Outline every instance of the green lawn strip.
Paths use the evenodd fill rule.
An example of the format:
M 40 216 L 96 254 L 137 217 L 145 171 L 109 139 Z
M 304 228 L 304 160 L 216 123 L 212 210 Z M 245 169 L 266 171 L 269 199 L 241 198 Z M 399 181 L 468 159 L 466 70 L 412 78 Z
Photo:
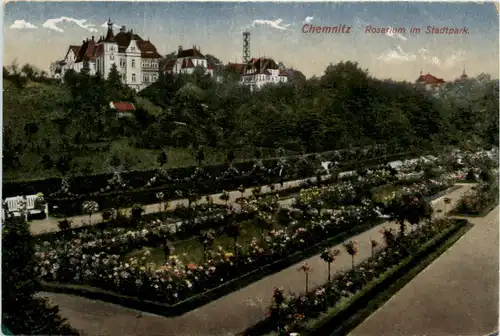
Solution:
M 174 305 L 170 305 L 157 302 L 142 300 L 136 297 L 125 296 L 117 293 L 90 286 L 69 284 L 54 282 L 41 282 L 41 287 L 44 291 L 51 292 L 57 292 L 78 295 L 93 299 L 119 304 L 131 308 L 165 316 L 177 316 L 210 302 L 261 279 L 266 276 L 276 273 L 291 265 L 295 264 L 316 254 L 324 248 L 336 245 L 346 240 L 379 224 L 384 221 L 380 219 L 371 223 L 367 223 L 353 227 L 339 234 L 306 249 L 292 254 L 282 259 L 278 260 L 238 277 L 224 283 L 219 286 L 189 298 Z
M 308 322 L 305 330 L 300 332 L 300 336 L 313 335 L 344 335 L 353 329 L 394 295 L 405 285 L 449 248 L 472 227 L 467 221 L 461 220 L 453 227 L 436 236 L 423 245 L 414 255 L 408 257 L 397 265 L 390 268 L 378 278 L 374 280 L 362 290 L 355 294 L 351 297 L 342 299 L 339 304 L 331 308 L 319 317 Z

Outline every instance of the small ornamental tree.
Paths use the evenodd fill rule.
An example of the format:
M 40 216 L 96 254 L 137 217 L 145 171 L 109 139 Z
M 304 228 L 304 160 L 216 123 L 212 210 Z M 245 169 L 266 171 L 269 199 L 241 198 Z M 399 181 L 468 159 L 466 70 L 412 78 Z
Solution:
M 309 291 L 308 292 L 309 279 L 309 275 L 312 271 L 312 267 L 309 266 L 307 262 L 303 263 L 298 269 L 299 272 L 304 272 L 305 276 L 305 294 L 307 295 Z
M 349 241 L 349 242 L 343 244 L 343 246 L 347 253 L 351 256 L 352 260 L 352 268 L 354 268 L 355 262 L 354 264 L 354 259 L 358 251 L 358 249 L 357 242 L 353 241 Z
M 85 201 L 82 206 L 83 213 L 88 214 L 89 216 L 89 224 L 92 224 L 91 219 L 91 218 L 93 214 L 98 212 L 99 211 L 99 207 L 97 202 L 93 201 Z
M 229 224 L 224 227 L 224 232 L 225 232 L 227 236 L 231 237 L 234 241 L 234 248 L 233 246 L 234 251 L 234 255 L 237 256 L 237 240 L 240 236 L 241 234 L 241 230 L 240 226 L 236 223 L 232 221 Z
M 328 282 L 331 282 L 331 265 L 335 260 L 335 259 L 339 254 L 340 256 L 340 250 L 336 249 L 326 249 L 321 253 L 320 258 L 327 263 L 328 267 Z
M 161 168 L 162 167 L 168 163 L 168 158 L 167 153 L 164 149 L 158 156 L 157 161 Z
M 378 245 L 378 242 L 376 240 L 372 239 L 370 240 L 371 250 L 371 255 L 373 258 L 375 250 Z
M 202 146 L 200 146 L 197 150 L 195 154 L 196 161 L 197 161 L 199 166 L 201 166 L 203 161 L 205 160 L 205 154 Z
M 163 201 L 165 198 L 165 196 L 163 192 L 159 192 L 155 195 L 157 199 L 158 201 L 159 199 L 159 212 L 163 211 L 162 210 L 162 205 Z M 163 209 L 164 212 L 167 209 Z
M 203 246 L 203 259 L 204 263 L 206 262 L 206 258 L 208 249 L 213 245 L 215 238 L 215 234 L 214 230 L 207 230 L 209 231 L 202 232 L 200 236 L 199 235 L 199 239 Z

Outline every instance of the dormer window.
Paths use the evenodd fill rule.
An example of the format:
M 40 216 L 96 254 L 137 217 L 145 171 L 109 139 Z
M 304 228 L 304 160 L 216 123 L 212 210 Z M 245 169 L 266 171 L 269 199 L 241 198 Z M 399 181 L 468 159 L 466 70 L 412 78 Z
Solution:
M 130 51 L 131 49 L 131 52 L 135 52 L 135 47 L 131 47 Z

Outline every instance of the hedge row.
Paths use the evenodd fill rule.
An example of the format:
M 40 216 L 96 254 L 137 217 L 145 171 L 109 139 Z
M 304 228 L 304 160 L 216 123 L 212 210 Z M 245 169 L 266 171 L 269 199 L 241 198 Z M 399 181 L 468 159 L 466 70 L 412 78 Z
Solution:
M 49 195 L 57 192 L 61 188 L 62 178 L 58 177 L 35 180 L 25 180 L 3 181 L 3 193 L 4 197 L 14 197 L 20 195 L 29 195 L 41 192 L 45 195 Z M 70 189 L 76 194 L 88 194 L 93 192 L 97 192 L 106 185 L 112 174 L 100 174 L 81 176 L 74 176 L 70 182 Z M 141 188 L 161 169 L 155 168 L 146 170 L 124 172 L 122 176 L 126 183 L 133 188 Z M 340 154 L 344 159 L 351 160 L 361 155 L 362 147 L 351 151 L 345 150 L 324 152 L 318 154 L 326 159 L 331 159 Z M 186 167 L 172 168 L 167 170 L 168 175 L 174 179 L 182 179 L 191 176 L 198 166 L 190 166 Z M 205 165 L 201 167 L 212 176 L 220 176 L 222 172 L 226 170 L 227 164 L 218 164 L 214 165 Z M 393 149 L 387 149 L 383 146 L 362 148 L 377 156 L 387 153 L 394 153 Z M 238 171 L 250 171 L 254 163 L 253 159 L 248 161 L 236 162 L 232 164 Z M 283 158 L 271 158 L 263 160 L 264 165 L 268 166 L 276 163 Z M 302 156 L 297 155 L 285 158 L 292 162 L 298 161 Z M 313 156 L 317 154 L 309 154 L 305 157 Z
M 90 195 L 89 194 L 69 198 L 51 197 L 46 197 L 49 207 L 49 212 L 53 215 L 73 216 L 82 214 L 82 205 L 84 201 L 92 200 L 98 203 L 100 209 L 104 209 L 122 207 L 128 207 L 134 204 L 153 204 L 158 202 L 156 194 L 161 191 L 165 196 L 166 200 L 179 198 L 177 192 L 186 192 L 194 189 L 200 195 L 206 195 L 218 193 L 224 190 L 235 190 L 240 186 L 247 188 L 261 185 L 265 185 L 284 182 L 284 180 L 294 180 L 302 178 L 306 178 L 314 175 L 314 171 L 311 169 L 305 172 L 290 173 L 284 178 L 274 175 L 272 175 L 265 171 L 249 176 L 236 176 L 231 178 L 217 179 L 218 174 L 212 174 L 204 168 L 205 172 L 209 174 L 209 178 L 203 179 L 202 183 L 195 181 L 179 181 L 155 187 L 141 188 Z M 380 164 L 425 154 L 424 152 L 414 151 L 388 155 L 381 156 L 365 160 L 355 160 L 340 164 L 339 171 L 347 171 L 355 169 L 362 164 L 366 169 Z M 195 169 L 183 171 L 192 174 Z

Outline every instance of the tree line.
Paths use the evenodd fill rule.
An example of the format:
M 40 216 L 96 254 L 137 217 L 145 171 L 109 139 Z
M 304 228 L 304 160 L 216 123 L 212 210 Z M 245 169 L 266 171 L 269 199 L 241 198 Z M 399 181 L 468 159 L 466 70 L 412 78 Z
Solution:
M 59 172 L 68 167 L 75 156 L 88 151 L 90 157 L 97 144 L 127 139 L 133 148 L 158 149 L 169 147 L 185 149 L 195 149 L 202 146 L 223 151 L 250 150 L 254 148 L 283 149 L 295 152 L 317 152 L 349 147 L 385 143 L 404 148 L 442 144 L 480 146 L 498 144 L 498 81 L 485 74 L 466 80 L 451 82 L 431 92 L 413 83 L 376 79 L 354 62 L 347 61 L 329 65 L 322 76 L 306 79 L 298 70 L 288 83 L 268 85 L 253 93 L 246 87 L 239 84 L 240 74 L 219 67 L 214 78 L 204 74 L 203 69 L 196 69 L 193 75 L 170 75 L 161 73 L 157 81 L 139 93 L 122 84 L 118 71 L 115 66 L 107 78 L 69 71 L 64 75 L 64 82 L 57 82 L 36 71 L 29 65 L 14 69 L 4 67 L 4 81 L 8 94 L 4 93 L 4 170 L 15 169 L 20 165 L 19 156 L 31 155 L 43 167 L 58 167 Z M 117 120 L 116 115 L 109 107 L 109 101 L 124 100 L 134 103 L 137 109 L 134 118 Z

